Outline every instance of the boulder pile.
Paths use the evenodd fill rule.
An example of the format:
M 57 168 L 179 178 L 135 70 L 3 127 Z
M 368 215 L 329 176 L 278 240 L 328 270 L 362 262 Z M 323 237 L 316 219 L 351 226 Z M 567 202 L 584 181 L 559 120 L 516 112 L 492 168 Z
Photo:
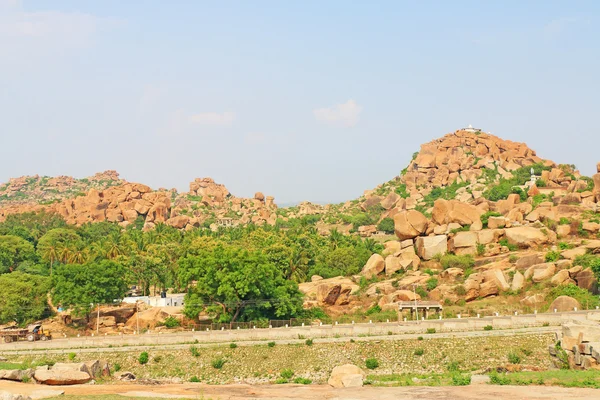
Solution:
M 596 369 L 600 369 L 600 323 L 592 321 L 578 321 L 576 322 L 564 324 L 562 328 L 562 337 L 560 341 L 560 345 L 549 345 L 549 352 L 556 366 L 560 368 L 567 366 L 571 369 L 579 370 Z

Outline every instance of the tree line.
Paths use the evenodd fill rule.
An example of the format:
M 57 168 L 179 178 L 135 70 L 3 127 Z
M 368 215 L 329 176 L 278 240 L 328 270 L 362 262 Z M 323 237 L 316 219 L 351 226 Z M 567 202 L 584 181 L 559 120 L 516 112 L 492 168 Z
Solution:
M 203 312 L 219 322 L 258 320 L 262 318 L 286 318 L 302 316 L 302 297 L 297 284 L 306 281 L 314 274 L 325 278 L 358 273 L 372 253 L 380 251 L 382 246 L 370 239 L 363 240 L 355 235 L 344 235 L 334 230 L 327 236 L 320 235 L 312 224 L 302 224 L 289 228 L 250 225 L 213 231 L 204 228 L 182 231 L 160 223 L 153 230 L 143 231 L 130 227 L 123 229 L 117 224 L 106 222 L 88 223 L 78 227 L 69 225 L 58 215 L 41 212 L 10 215 L 0 225 L 0 287 L 6 295 L 0 298 L 0 323 L 16 321 L 22 324 L 49 316 L 48 298 L 55 305 L 71 310 L 77 315 L 88 315 L 94 304 L 105 304 L 121 299 L 132 285 L 137 285 L 142 295 L 155 295 L 163 291 L 187 292 L 184 314 L 193 319 Z

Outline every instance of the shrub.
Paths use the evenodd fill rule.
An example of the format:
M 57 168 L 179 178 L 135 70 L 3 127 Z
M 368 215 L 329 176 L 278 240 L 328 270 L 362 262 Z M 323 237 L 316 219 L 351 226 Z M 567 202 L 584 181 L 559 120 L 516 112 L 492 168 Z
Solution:
M 278 378 L 275 382 L 275 384 L 285 384 L 289 383 L 289 380 L 284 378 Z
M 447 366 L 448 373 L 449 372 L 459 372 L 460 370 L 459 366 L 460 366 L 459 362 L 455 361 L 451 361 Z
M 195 357 L 199 357 L 200 355 L 200 353 L 197 347 L 195 346 L 190 346 L 190 353 Z
M 366 358 L 365 364 L 367 368 L 372 370 L 377 368 L 379 367 L 379 363 L 377 359 L 373 358 L 368 358 L 367 360 Z
M 170 329 L 173 328 L 179 327 L 181 325 L 180 321 L 176 318 L 172 316 L 168 316 L 164 321 L 164 326 Z
M 474 258 L 470 255 L 459 255 L 447 254 L 440 257 L 440 262 L 443 268 L 446 269 L 455 267 L 458 268 L 465 269 L 474 267 L 475 263 Z
M 559 249 L 562 250 L 566 250 L 574 248 L 575 246 L 572 244 L 564 242 L 559 242 L 558 245 Z
M 236 343 L 231 343 L 230 346 L 231 349 L 234 349 L 238 347 Z
M 579 287 L 573 284 L 565 285 L 558 286 L 552 289 L 548 294 L 546 298 L 547 301 L 550 302 L 560 296 L 567 296 L 571 297 L 575 299 L 584 307 L 588 309 L 592 309 L 600 305 L 600 301 L 597 296 L 595 296 L 585 289 Z
M 149 359 L 149 354 L 146 352 L 142 352 L 139 357 L 138 360 L 141 365 L 144 365 L 148 363 Z
M 546 181 L 542 180 L 543 179 L 538 179 L 536 182 L 536 186 L 539 188 L 543 188 L 547 187 L 547 185 Z
M 308 346 L 312 346 L 313 344 L 313 339 L 307 339 L 305 342 L 306 345 Z
M 489 331 L 493 330 L 493 326 L 491 325 L 487 325 L 483 327 L 484 331 Z
M 419 341 L 421 341 L 425 339 L 421 336 L 420 336 L 416 339 Z
M 294 375 L 294 371 L 290 369 L 285 369 L 280 372 L 280 376 L 285 379 L 291 379 L 293 376 Z
M 277 344 L 274 342 L 268 342 L 268 347 L 272 348 L 273 347 Z
M 430 291 L 434 289 L 438 286 L 438 280 L 435 278 L 431 278 L 426 281 L 427 290 Z
M 305 378 L 301 377 L 297 377 L 294 381 L 295 384 L 302 384 L 307 385 L 312 383 L 312 380 Z
M 520 356 L 517 354 L 512 352 L 508 354 L 508 361 L 512 364 L 520 364 L 522 360 Z
M 500 374 L 494 371 L 495 372 L 490 373 L 489 378 L 490 376 L 490 381 L 492 384 L 499 385 L 508 385 L 511 383 L 509 378 L 504 374 Z
M 428 296 L 428 295 L 427 291 L 423 288 L 419 286 L 417 286 L 415 290 L 415 293 L 419 295 L 419 296 L 423 298 L 427 298 Z
M 199 383 L 201 382 L 199 378 L 196 376 L 192 376 L 194 377 L 191 377 L 189 381 L 193 383 Z
M 463 299 L 459 299 L 456 303 L 458 306 L 463 307 L 466 305 L 466 301 Z
M 514 251 L 518 250 L 518 246 L 515 245 L 508 242 L 509 241 L 505 238 L 500 240 L 499 239 L 499 244 L 504 247 L 506 247 L 510 250 L 508 251 Z
M 119 363 L 115 363 L 113 367 L 114 371 L 117 372 L 121 370 L 121 365 Z
M 382 310 L 380 306 L 376 304 L 376 305 L 373 306 L 366 311 L 366 315 L 372 315 L 381 312 Z
M 76 356 L 77 356 L 76 353 L 72 352 L 71 351 L 68 355 L 69 360 L 71 361 L 75 360 Z
M 477 255 L 480 256 L 484 256 L 486 248 L 484 244 L 479 243 L 478 245 L 477 243 Z
M 424 353 L 424 349 L 420 348 L 419 348 L 415 350 L 414 353 L 415 356 L 422 356 Z
M 427 328 L 426 333 L 429 334 L 434 334 L 436 333 L 436 329 L 434 328 Z
M 224 366 L 225 362 L 226 361 L 222 358 L 220 358 L 213 360 L 211 363 L 212 367 L 216 369 L 220 369 Z
M 458 285 L 454 287 L 454 291 L 457 295 L 462 296 L 466 294 L 466 288 L 462 285 Z
M 571 222 L 571 220 L 565 217 L 561 217 L 558 223 L 560 225 L 569 225 Z
M 458 373 L 454 373 L 452 376 L 452 385 L 455 386 L 465 386 L 470 385 L 471 381 L 471 376 L 469 375 L 465 375 Z
M 551 252 L 547 252 L 545 256 L 545 261 L 548 262 L 555 262 L 562 258 L 560 252 L 556 251 L 549 251 Z
M 383 219 L 382 219 L 377 226 L 377 229 L 384 232 L 389 234 L 393 234 L 395 229 L 394 220 L 391 218 L 387 217 Z

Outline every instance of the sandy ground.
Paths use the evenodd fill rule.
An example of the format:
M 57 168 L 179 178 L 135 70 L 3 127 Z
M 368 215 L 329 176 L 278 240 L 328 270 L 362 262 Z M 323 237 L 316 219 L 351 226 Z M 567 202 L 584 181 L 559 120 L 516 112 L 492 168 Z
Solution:
M 134 397 L 178 398 L 225 400 L 269 399 L 303 399 L 307 400 L 324 399 L 368 400 L 372 399 L 383 400 L 401 399 L 406 400 L 420 400 L 424 399 L 447 400 L 509 399 L 514 400 L 583 400 L 600 399 L 600 390 L 538 386 L 505 386 L 475 385 L 463 387 L 398 387 L 394 388 L 368 387 L 349 389 L 335 389 L 325 385 L 264 385 L 260 386 L 236 385 L 211 386 L 200 384 L 190 384 L 147 386 L 135 384 L 103 385 L 80 385 L 65 387 L 55 387 L 0 381 L 0 389 L 14 393 L 29 394 L 39 389 L 64 390 L 66 395 L 88 395 L 119 394 Z

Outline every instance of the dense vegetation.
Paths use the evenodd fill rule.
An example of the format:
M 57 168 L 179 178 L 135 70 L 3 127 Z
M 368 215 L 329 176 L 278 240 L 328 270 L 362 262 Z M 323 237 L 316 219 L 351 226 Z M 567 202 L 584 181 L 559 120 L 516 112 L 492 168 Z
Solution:
M 10 288 L 0 300 L 0 323 L 16 321 L 22 324 L 48 316 L 46 293 L 51 290 L 53 305 L 72 309 L 78 315 L 88 314 L 92 304 L 107 304 L 124 297 L 130 285 L 137 285 L 143 295 L 155 294 L 168 289 L 188 292 L 185 313 L 192 318 L 204 310 L 220 321 L 299 316 L 303 299 L 296 285 L 316 274 L 326 277 L 357 274 L 373 252 L 381 251 L 381 246 L 370 239 L 344 235 L 334 230 L 327 236 L 319 235 L 310 221 L 290 228 L 249 226 L 212 231 L 202 228 L 185 232 L 162 224 L 147 233 L 133 227 L 124 230 L 116 224 L 106 222 L 87 224 L 80 227 L 68 226 L 60 217 L 41 212 L 11 215 L 0 226 L 0 287 Z

